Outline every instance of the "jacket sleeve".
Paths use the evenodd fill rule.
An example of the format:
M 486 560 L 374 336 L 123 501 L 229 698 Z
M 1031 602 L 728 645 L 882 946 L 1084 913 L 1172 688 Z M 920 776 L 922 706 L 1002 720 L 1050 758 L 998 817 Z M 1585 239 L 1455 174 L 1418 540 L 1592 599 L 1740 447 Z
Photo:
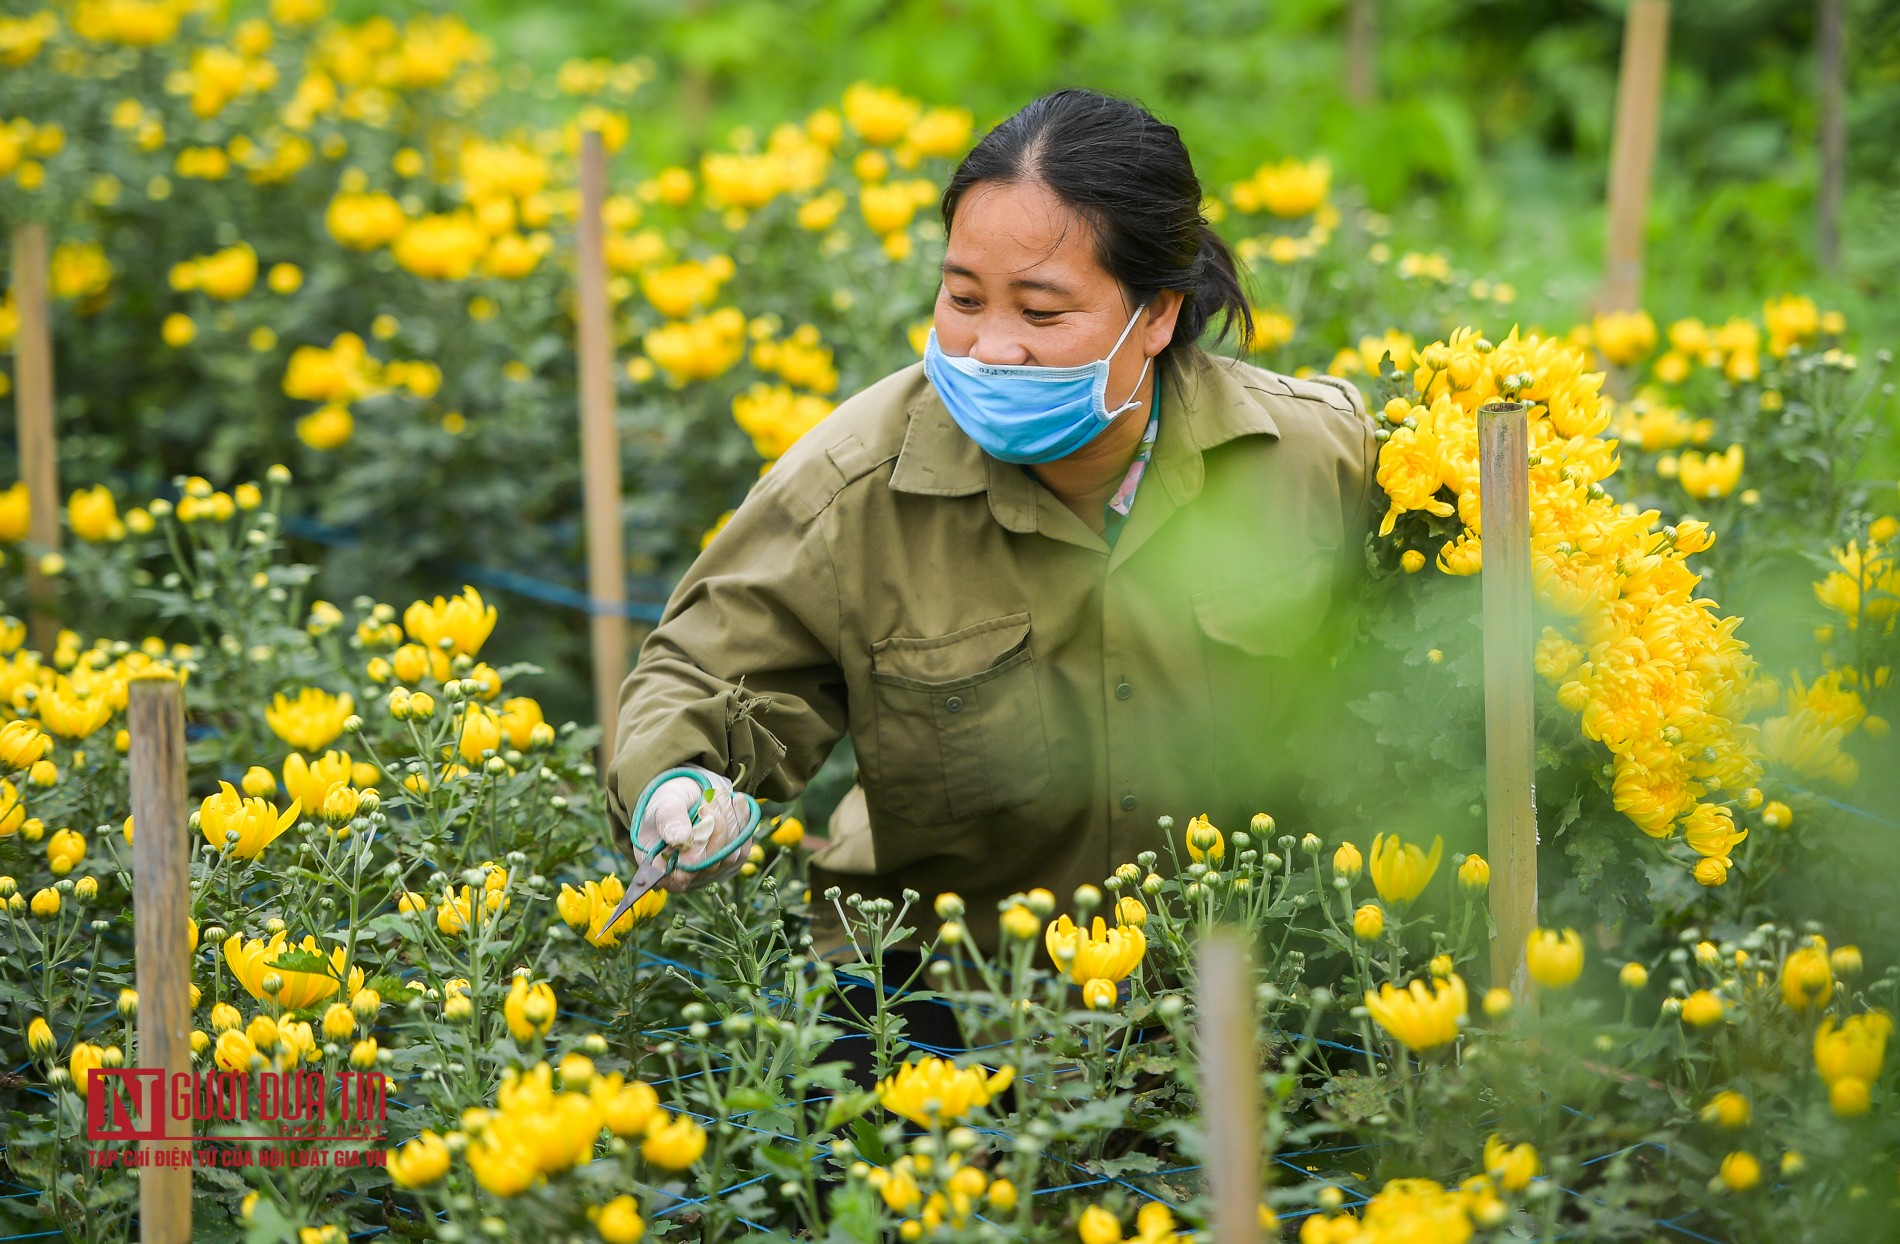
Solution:
M 790 468 L 782 460 L 755 487 L 679 583 L 620 691 L 615 754 L 605 778 L 616 846 L 629 852 L 628 817 L 649 781 L 666 769 L 689 761 L 724 774 L 741 790 L 769 800 L 788 800 L 800 793 L 847 728 L 846 689 L 839 663 L 839 592 L 821 515 L 773 476 Z

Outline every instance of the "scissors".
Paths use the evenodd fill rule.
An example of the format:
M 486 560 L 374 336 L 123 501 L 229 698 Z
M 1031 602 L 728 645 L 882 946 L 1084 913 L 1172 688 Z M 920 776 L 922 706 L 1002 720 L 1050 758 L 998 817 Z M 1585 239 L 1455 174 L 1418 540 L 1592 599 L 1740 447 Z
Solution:
M 740 847 L 749 847 L 762 819 L 761 807 L 755 797 L 735 790 L 732 795 L 741 802 L 748 816 L 743 830 L 717 851 L 702 860 L 689 864 L 678 863 L 678 848 L 657 837 L 651 842 L 643 842 L 639 833 L 644 826 L 648 799 L 669 779 L 680 776 L 692 778 L 701 788 L 701 797 L 688 810 L 689 819 L 696 825 L 716 792 L 701 773 L 685 767 L 676 767 L 663 772 L 648 785 L 631 816 L 631 844 L 639 863 L 620 903 L 601 927 L 610 928 L 672 871 L 697 873 L 722 864 Z

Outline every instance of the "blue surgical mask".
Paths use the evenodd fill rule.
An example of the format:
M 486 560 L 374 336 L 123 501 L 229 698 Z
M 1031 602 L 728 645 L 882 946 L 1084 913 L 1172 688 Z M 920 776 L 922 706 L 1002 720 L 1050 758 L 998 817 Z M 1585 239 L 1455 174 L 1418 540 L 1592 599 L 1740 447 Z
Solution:
M 1068 456 L 1092 441 L 1121 413 L 1142 404 L 1133 397 L 1111 411 L 1105 404 L 1110 363 L 1146 306 L 1140 306 L 1105 359 L 1078 366 L 988 365 L 968 356 L 944 355 L 934 329 L 928 334 L 924 369 L 955 421 L 982 449 L 999 460 L 1017 464 L 1045 463 Z M 1146 358 L 1134 390 L 1138 392 L 1149 368 Z

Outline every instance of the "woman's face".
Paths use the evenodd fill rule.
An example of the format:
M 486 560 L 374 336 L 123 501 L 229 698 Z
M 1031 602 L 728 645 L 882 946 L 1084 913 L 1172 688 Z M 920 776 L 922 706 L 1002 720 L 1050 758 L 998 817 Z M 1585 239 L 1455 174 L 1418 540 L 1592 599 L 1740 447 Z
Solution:
M 1118 281 L 1096 261 L 1094 236 L 1089 224 L 1038 182 L 989 183 L 974 186 L 958 203 L 947 245 L 942 284 L 934 309 L 934 325 L 942 352 L 994 365 L 1077 366 L 1106 358 L 1136 310 Z M 1146 361 L 1161 353 L 1171 339 L 1182 295 L 1166 290 L 1145 309 L 1110 364 L 1106 399 L 1113 408 L 1134 391 Z

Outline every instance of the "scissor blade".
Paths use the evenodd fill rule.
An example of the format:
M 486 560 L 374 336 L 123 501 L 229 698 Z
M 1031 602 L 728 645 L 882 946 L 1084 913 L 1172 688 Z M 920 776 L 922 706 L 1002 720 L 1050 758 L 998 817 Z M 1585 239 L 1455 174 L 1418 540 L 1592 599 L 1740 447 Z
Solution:
M 638 867 L 622 899 L 606 922 L 601 927 L 608 930 L 642 898 L 658 885 L 671 870 L 671 862 L 662 854 L 655 854 Z

